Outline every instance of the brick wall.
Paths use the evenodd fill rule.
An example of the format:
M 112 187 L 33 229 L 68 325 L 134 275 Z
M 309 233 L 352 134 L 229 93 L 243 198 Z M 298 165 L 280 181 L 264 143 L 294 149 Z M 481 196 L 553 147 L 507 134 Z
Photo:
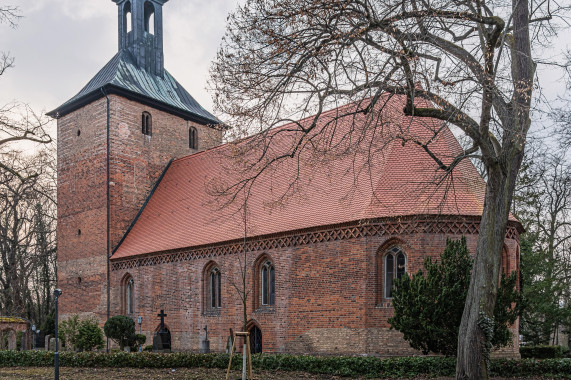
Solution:
M 332 354 L 377 354 L 385 356 L 421 354 L 408 346 L 399 332 L 390 329 L 387 320 L 394 313 L 389 301 L 378 294 L 383 284 L 379 257 L 390 247 L 397 243 L 407 254 L 407 272 L 415 272 L 421 267 L 426 256 L 438 256 L 444 249 L 447 237 L 459 238 L 459 235 L 414 233 L 400 236 L 372 236 L 341 240 L 334 240 L 283 248 L 270 249 L 247 253 L 247 288 L 250 293 L 248 304 L 248 316 L 250 324 L 255 324 L 263 331 L 263 352 L 282 352 Z M 135 311 L 132 317 L 143 316 L 142 330 L 151 342 L 160 320 L 156 315 L 163 308 L 168 315 L 166 322 L 171 332 L 174 350 L 198 350 L 204 334 L 203 329 L 207 324 L 211 348 L 215 351 L 225 351 L 230 328 L 240 332 L 242 323 L 242 306 L 232 282 L 239 283 L 238 254 L 221 254 L 181 261 L 114 270 L 112 286 L 114 314 L 122 313 L 120 300 L 124 291 L 120 284 L 123 276 L 130 275 L 135 279 Z M 263 306 L 253 297 L 259 297 L 256 264 L 261 258 L 272 260 L 276 271 L 276 301 L 273 307 Z M 222 306 L 218 313 L 210 313 L 205 308 L 205 270 L 214 262 L 222 273 Z M 518 241 L 506 239 L 509 255 L 514 258 Z M 472 253 L 475 248 L 477 235 L 468 235 L 467 240 Z M 517 350 L 503 350 L 502 355 L 517 356 Z
M 60 301 L 62 314 L 94 314 L 105 321 L 107 310 L 106 303 L 107 199 L 106 176 L 107 134 L 107 98 L 102 98 L 58 119 L 58 286 L 64 291 Z M 115 247 L 143 204 L 155 182 L 170 159 L 180 157 L 207 149 L 220 143 L 221 133 L 206 127 L 111 94 L 110 104 L 110 247 Z M 143 135 L 141 129 L 141 115 L 145 111 L 152 115 L 152 136 Z M 188 130 L 192 126 L 198 130 L 199 144 L 197 151 L 189 148 Z

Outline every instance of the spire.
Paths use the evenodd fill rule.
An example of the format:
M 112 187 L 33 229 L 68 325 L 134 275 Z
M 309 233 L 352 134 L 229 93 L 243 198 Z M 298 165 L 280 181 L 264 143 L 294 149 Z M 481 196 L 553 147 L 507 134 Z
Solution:
M 112 0 L 118 5 L 119 25 L 119 50 L 128 50 L 132 53 L 139 68 L 159 77 L 164 77 L 163 34 L 162 6 L 169 0 Z

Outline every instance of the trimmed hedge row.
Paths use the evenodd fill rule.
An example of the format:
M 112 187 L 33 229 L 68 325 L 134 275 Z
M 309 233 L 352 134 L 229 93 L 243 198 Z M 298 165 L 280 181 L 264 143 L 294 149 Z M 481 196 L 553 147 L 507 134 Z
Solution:
M 563 358 L 569 354 L 569 348 L 565 347 L 559 346 L 537 345 L 539 346 L 520 346 L 520 353 L 522 358 L 534 358 L 538 359 L 559 358 Z
M 260 370 L 301 371 L 311 373 L 344 376 L 387 377 L 446 376 L 455 376 L 455 359 L 443 357 L 408 357 L 381 359 L 374 357 L 322 357 L 275 354 L 255 354 L 253 358 L 253 366 Z M 178 368 L 182 367 L 227 368 L 229 354 L 205 354 L 183 353 L 160 354 L 156 353 L 133 353 L 119 352 L 110 354 L 89 352 L 78 353 L 68 352 L 60 352 L 60 365 L 66 367 L 122 367 L 145 368 Z M 562 377 L 569 377 L 571 373 L 571 359 L 558 359 L 536 360 L 530 359 L 518 360 L 492 359 L 490 371 L 492 376 L 507 377 L 523 376 Z M 0 351 L 0 367 L 53 366 L 54 352 L 42 351 Z M 239 355 L 233 361 L 232 367 L 237 370 L 241 368 L 241 359 Z

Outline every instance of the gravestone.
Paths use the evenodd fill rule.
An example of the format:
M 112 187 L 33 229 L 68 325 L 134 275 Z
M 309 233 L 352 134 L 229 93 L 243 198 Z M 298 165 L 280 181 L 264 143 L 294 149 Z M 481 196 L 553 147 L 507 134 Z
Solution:
M 55 336 L 54 338 L 50 338 L 49 345 L 49 350 L 52 351 L 56 351 L 55 346 L 56 341 Z M 61 348 L 61 344 L 58 339 L 58 348 Z
M 45 336 L 44 341 L 45 339 L 44 346 L 45 350 L 49 351 L 50 349 L 50 345 L 49 347 L 51 337 L 53 337 L 50 334 L 46 335 Z
M 206 339 L 202 340 L 201 349 L 201 353 L 210 353 L 210 343 L 208 339 L 208 330 L 206 325 L 204 328 L 205 334 L 205 338 Z
M 11 350 L 16 350 L 17 348 L 17 335 L 15 331 L 11 330 L 8 333 L 8 349 Z
M 153 341 L 153 352 L 171 352 L 171 338 L 170 331 L 165 327 L 164 322 L 164 318 L 168 315 L 164 313 L 162 309 L 158 315 L 161 319 L 159 331 L 154 334 Z

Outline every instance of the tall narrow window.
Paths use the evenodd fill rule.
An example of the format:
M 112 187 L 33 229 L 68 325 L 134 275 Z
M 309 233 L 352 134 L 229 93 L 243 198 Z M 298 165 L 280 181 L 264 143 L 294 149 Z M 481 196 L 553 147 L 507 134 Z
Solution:
M 143 112 L 142 115 L 142 133 L 145 135 L 151 136 L 152 134 L 152 119 L 151 115 L 147 112 Z
M 386 253 L 384 263 L 385 280 L 384 283 L 384 292 L 385 298 L 392 298 L 395 278 L 397 279 L 402 277 L 406 272 L 406 257 L 404 253 L 400 248 L 395 246 L 393 247 Z
M 391 298 L 392 296 L 392 292 L 394 277 L 394 256 L 390 253 L 386 255 L 385 262 L 385 297 L 387 298 Z
M 129 278 L 126 285 L 126 313 L 129 315 L 134 313 L 134 282 L 133 278 Z
M 190 127 L 189 130 L 189 148 L 192 149 L 198 149 L 198 143 L 197 132 L 196 128 L 192 127 Z
M 261 280 L 260 282 L 261 286 L 261 301 L 262 305 L 275 305 L 275 270 L 273 265 L 271 261 L 266 261 L 263 265 L 260 272 Z
M 209 307 L 212 309 L 216 309 L 221 307 L 221 274 L 218 268 L 214 267 L 210 272 L 209 277 Z

